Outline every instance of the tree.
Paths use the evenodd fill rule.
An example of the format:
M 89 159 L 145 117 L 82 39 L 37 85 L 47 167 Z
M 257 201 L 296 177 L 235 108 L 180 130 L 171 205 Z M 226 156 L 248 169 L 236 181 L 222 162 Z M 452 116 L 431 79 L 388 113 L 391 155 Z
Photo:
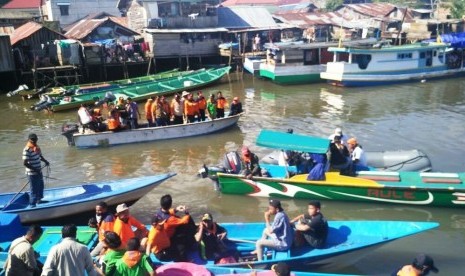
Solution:
M 461 19 L 462 17 L 465 13 L 465 0 L 453 0 L 451 4 L 450 11 L 452 18 L 454 18 Z
M 331 12 L 336 10 L 337 8 L 343 4 L 344 0 L 330 0 L 326 1 L 326 11 Z

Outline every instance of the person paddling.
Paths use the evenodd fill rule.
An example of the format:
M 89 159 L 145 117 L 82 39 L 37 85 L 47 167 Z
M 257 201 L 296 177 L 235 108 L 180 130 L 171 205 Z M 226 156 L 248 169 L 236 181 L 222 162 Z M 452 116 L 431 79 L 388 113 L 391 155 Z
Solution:
M 44 181 L 42 172 L 41 161 L 43 161 L 47 167 L 51 164 L 43 157 L 40 147 L 37 144 L 38 138 L 36 134 L 32 133 L 28 137 L 28 141 L 24 149 L 22 154 L 23 164 L 26 168 L 26 174 L 28 177 L 30 188 L 29 198 L 30 204 L 29 206 L 32 208 L 36 206 L 36 204 L 41 203 L 41 199 L 43 198 L 44 185 Z

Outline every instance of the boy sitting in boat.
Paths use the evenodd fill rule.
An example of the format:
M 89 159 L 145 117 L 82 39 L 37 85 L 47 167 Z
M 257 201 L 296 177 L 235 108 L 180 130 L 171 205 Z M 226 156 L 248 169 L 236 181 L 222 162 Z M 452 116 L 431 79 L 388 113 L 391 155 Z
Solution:
M 314 248 L 324 248 L 328 234 L 328 224 L 326 220 L 321 212 L 321 205 L 319 201 L 311 201 L 308 203 L 307 214 L 302 214 L 298 216 L 291 220 L 291 223 L 295 223 L 295 227 L 296 231 L 295 236 L 295 240 L 294 244 L 297 246 L 301 246 L 305 243 L 310 246 Z
M 201 257 L 206 260 L 211 259 L 218 260 L 226 252 L 226 248 L 223 242 L 226 238 L 227 232 L 225 228 L 217 224 L 213 219 L 211 213 L 205 213 L 202 217 L 201 222 L 199 225 L 197 233 L 195 235 L 195 240 L 199 243 L 200 247 Z

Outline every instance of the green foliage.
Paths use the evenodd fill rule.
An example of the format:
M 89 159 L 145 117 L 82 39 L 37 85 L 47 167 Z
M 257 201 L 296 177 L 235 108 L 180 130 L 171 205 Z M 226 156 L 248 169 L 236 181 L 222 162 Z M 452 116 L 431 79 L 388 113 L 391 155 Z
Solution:
M 336 8 L 343 4 L 344 0 L 327 0 L 326 3 L 326 11 L 331 12 L 336 10 Z
M 450 8 L 450 13 L 453 19 L 454 18 L 460 19 L 465 13 L 465 0 L 452 0 Z

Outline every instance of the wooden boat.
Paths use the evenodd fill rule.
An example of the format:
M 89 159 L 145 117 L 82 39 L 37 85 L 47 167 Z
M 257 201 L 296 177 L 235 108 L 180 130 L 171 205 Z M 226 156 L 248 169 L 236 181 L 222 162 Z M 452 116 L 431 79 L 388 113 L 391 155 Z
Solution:
M 327 63 L 326 71 L 321 73 L 321 78 L 326 80 L 331 84 L 339 86 L 363 86 L 389 84 L 438 78 L 458 76 L 465 73 L 463 48 L 456 48 L 447 43 L 425 42 L 407 45 L 394 46 L 379 44 L 375 47 L 361 48 L 351 47 L 329 48 L 328 51 L 334 53 L 334 61 Z
M 255 247 L 255 241 L 260 238 L 264 227 L 264 223 L 220 223 L 228 232 L 228 239 L 224 244 L 231 249 L 237 251 L 242 262 L 223 264 L 215 264 L 213 260 L 204 260 L 200 258 L 197 251 L 192 253 L 190 257 L 194 263 L 202 265 L 217 272 L 236 267 L 255 267 L 259 266 L 267 268 L 278 262 L 285 262 L 294 268 L 305 266 L 309 264 L 322 266 L 327 265 L 333 265 L 337 262 L 342 262 L 348 265 L 353 263 L 375 248 L 392 241 L 429 230 L 440 226 L 435 222 L 385 221 L 329 221 L 329 230 L 326 247 L 322 249 L 313 249 L 305 246 L 282 252 L 271 250 L 265 250 L 263 262 L 251 259 L 250 253 Z M 25 233 L 25 229 L 21 224 L 18 215 L 12 214 L 0 213 L 0 229 L 2 234 L 0 238 L 0 265 L 6 260 L 7 254 L 11 241 Z M 51 247 L 61 241 L 61 227 L 44 227 L 45 231 L 41 237 L 33 246 L 40 255 L 40 260 L 44 261 Z M 94 228 L 83 226 L 78 228 L 77 239 L 91 249 L 97 242 L 97 234 Z M 157 264 L 163 264 L 155 256 L 151 255 L 151 259 Z
M 307 174 L 300 174 L 287 178 L 286 168 L 270 164 L 267 168 L 270 177 L 255 177 L 251 180 L 241 175 L 229 173 L 217 173 L 216 177 L 222 192 L 228 194 L 237 194 L 253 196 L 303 198 L 327 200 L 339 200 L 384 203 L 430 206 L 455 207 L 465 207 L 465 173 L 408 172 L 364 171 L 357 171 L 355 176 L 344 176 L 337 172 L 325 172 L 325 180 L 307 180 Z M 306 140 L 306 136 L 284 133 L 279 134 L 280 139 L 276 139 L 278 133 L 263 129 L 257 139 L 257 145 L 273 148 L 295 150 L 322 154 L 326 152 L 323 145 L 300 143 Z M 296 144 L 288 144 L 289 140 Z
M 72 128 L 72 131 L 65 131 L 61 133 L 68 139 L 68 144 L 81 148 L 97 147 L 104 146 L 111 146 L 132 143 L 148 142 L 168 139 L 181 138 L 208 134 L 220 131 L 237 124 L 241 114 L 236 115 L 217 119 L 191 123 L 158 127 L 141 128 L 114 132 L 110 131 L 86 133 L 79 133 L 77 127 Z
M 48 96 L 32 108 L 35 110 L 49 109 L 53 111 L 60 111 L 78 108 L 82 104 L 92 104 L 98 101 L 102 101 L 106 98 L 111 101 L 121 97 L 125 99 L 130 97 L 135 101 L 141 101 L 149 98 L 153 96 L 158 96 L 172 94 L 186 90 L 192 90 L 209 85 L 219 80 L 230 71 L 230 66 L 220 68 L 204 70 L 199 70 L 187 75 L 164 79 L 154 82 L 132 85 L 129 87 L 125 87 L 111 90 L 111 95 L 108 91 L 97 94 L 93 93 L 74 96 L 56 100 Z
M 326 71 L 326 64 L 333 59 L 333 54 L 328 51 L 329 48 L 337 46 L 337 42 L 304 43 L 303 41 L 294 41 L 290 42 L 267 43 L 263 46 L 268 52 L 266 61 L 260 64 L 259 73 L 261 77 L 267 78 L 279 84 L 296 84 L 322 82 L 320 73 Z M 375 43 L 376 40 L 370 39 L 365 40 L 353 41 L 348 41 L 342 42 L 346 45 L 364 44 L 369 43 Z
M 285 262 L 291 267 L 295 268 L 304 267 L 309 264 L 322 266 L 329 265 L 341 262 L 347 265 L 353 264 L 358 259 L 378 246 L 397 239 L 402 238 L 429 230 L 440 226 L 435 222 L 386 221 L 329 221 L 329 231 L 327 241 L 327 245 L 321 249 L 316 249 L 305 246 L 281 252 L 273 250 L 265 250 L 263 261 L 257 261 L 255 256 L 249 254 L 255 249 L 255 242 L 260 239 L 265 225 L 264 223 L 221 223 L 221 226 L 225 227 L 228 233 L 228 242 L 225 243 L 229 248 L 237 251 L 239 256 L 239 262 L 220 264 L 216 263 L 212 260 L 204 260 L 198 257 L 198 252 L 194 252 L 189 258 L 195 263 L 205 265 L 208 267 L 253 267 L 270 268 L 272 264 L 279 262 Z M 155 256 L 151 255 L 152 260 L 156 263 L 162 263 Z
M 157 268 L 156 272 L 158 276 L 189 276 L 193 275 L 200 276 L 219 276 L 240 275 L 249 276 L 253 275 L 260 276 L 274 276 L 277 274 L 271 270 L 256 269 L 246 268 L 237 268 L 213 266 L 205 266 L 192 263 L 184 262 L 177 262 L 163 265 Z M 292 271 L 290 276 L 322 276 L 343 275 L 341 274 L 332 274 L 320 273 L 308 272 Z
M 15 193 L 8 193 L 0 194 L 0 214 L 5 213 L 11 213 L 18 214 L 22 223 L 31 223 L 45 220 L 49 220 L 94 210 L 95 206 L 98 202 L 105 201 L 110 207 L 122 203 L 131 203 L 135 202 L 166 180 L 176 175 L 175 173 L 167 173 L 158 175 L 116 180 L 62 187 L 46 189 L 44 191 L 43 203 L 39 204 L 33 208 L 28 207 L 29 201 L 29 195 L 27 192 Z

